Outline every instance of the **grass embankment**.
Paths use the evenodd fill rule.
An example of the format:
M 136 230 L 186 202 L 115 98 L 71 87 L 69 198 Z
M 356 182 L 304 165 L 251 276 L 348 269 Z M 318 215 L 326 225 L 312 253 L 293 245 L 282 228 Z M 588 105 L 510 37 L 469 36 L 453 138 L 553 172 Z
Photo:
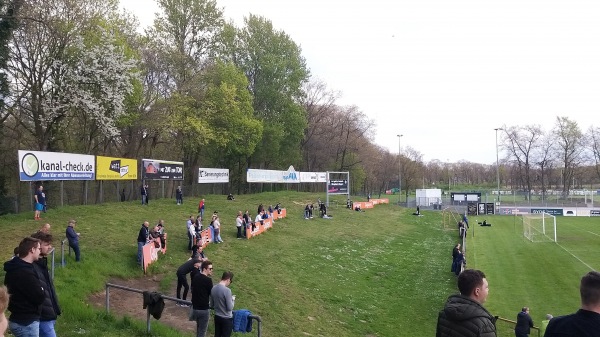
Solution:
M 437 315 L 447 296 L 455 291 L 455 276 L 449 272 L 451 249 L 457 238 L 456 230 L 442 230 L 440 212 L 424 212 L 424 217 L 411 216 L 412 210 L 390 205 L 380 205 L 360 213 L 333 206 L 329 211 L 333 219 L 303 220 L 303 204 L 316 201 L 317 194 L 280 192 L 238 196 L 235 201 L 227 201 L 224 196 L 206 196 L 207 212 L 218 210 L 224 226 L 223 244 L 210 246 L 205 250 L 215 267 L 214 282 L 225 269 L 236 273 L 232 289 L 237 296 L 236 307 L 249 309 L 263 320 L 262 337 L 296 336 L 430 336 L 434 334 Z M 0 252 L 6 261 L 19 240 L 47 221 L 53 225 L 52 232 L 62 239 L 67 220 L 74 217 L 78 222 L 77 231 L 81 232 L 82 263 L 76 264 L 71 257 L 66 268 L 57 267 L 55 281 L 63 313 L 56 324 L 59 336 L 145 336 L 145 322 L 109 314 L 88 303 L 89 295 L 103 291 L 105 282 L 112 278 L 138 278 L 143 274 L 135 262 L 137 233 L 144 219 L 154 224 L 160 218 L 165 220 L 169 237 L 168 253 L 150 268 L 149 275 L 164 275 L 162 293 L 174 295 L 175 269 L 188 258 L 185 220 L 191 214 L 196 215 L 197 200 L 188 199 L 183 206 L 176 206 L 174 200 L 151 200 L 148 207 L 132 202 L 51 209 L 43 221 L 33 221 L 30 213 L 0 217 L 0 229 L 5 234 Z M 552 253 L 563 249 L 551 244 L 533 244 L 524 240 L 513 226 L 513 217 L 487 217 L 494 225 L 489 228 L 476 228 L 476 238 L 469 237 L 468 266 L 482 269 L 488 274 L 491 289 L 487 307 L 495 314 L 510 318 L 524 305 L 529 305 L 537 323 L 546 312 L 557 314 L 572 311 L 577 305 L 577 281 L 586 270 L 565 253 Z M 288 210 L 288 218 L 276 221 L 273 229 L 251 240 L 236 240 L 234 220 L 237 211 L 248 209 L 254 214 L 259 203 L 267 206 L 279 202 Z M 179 336 L 184 335 L 153 320 L 152 333 L 156 336 Z

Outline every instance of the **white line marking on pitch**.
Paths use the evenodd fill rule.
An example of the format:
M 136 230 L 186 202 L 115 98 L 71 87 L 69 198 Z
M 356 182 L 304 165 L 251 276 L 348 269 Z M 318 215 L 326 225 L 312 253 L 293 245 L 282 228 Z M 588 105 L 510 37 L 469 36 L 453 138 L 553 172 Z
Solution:
M 589 269 L 593 271 L 595 269 L 586 263 L 569 251 L 561 245 L 557 243 L 556 244 L 572 256 L 589 268 Z
M 584 230 L 587 232 L 594 235 L 599 236 L 600 236 L 600 234 L 595 233 L 590 231 Z

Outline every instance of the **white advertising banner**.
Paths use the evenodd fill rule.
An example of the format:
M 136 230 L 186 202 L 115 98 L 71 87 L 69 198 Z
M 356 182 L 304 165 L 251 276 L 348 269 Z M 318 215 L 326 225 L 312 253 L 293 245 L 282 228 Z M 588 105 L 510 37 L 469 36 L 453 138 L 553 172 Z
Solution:
M 293 166 L 290 166 L 287 171 L 270 170 L 254 169 L 247 169 L 247 182 L 253 182 L 276 183 L 299 183 L 300 181 L 298 173 L 294 170 Z
M 95 180 L 95 156 L 69 153 L 48 152 L 36 151 L 18 150 L 20 181 L 27 181 L 56 180 Z
M 327 179 L 326 172 L 299 172 L 300 180 L 300 182 L 305 183 L 316 183 L 323 182 L 323 183 L 327 182 Z
M 229 183 L 229 169 L 211 168 L 199 168 L 198 175 L 198 183 Z

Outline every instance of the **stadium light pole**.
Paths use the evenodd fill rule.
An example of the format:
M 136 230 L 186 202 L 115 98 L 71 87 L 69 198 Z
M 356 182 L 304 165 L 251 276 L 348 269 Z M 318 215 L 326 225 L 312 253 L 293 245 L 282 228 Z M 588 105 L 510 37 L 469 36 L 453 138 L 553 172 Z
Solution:
M 397 136 L 399 141 L 398 155 L 399 165 L 399 194 L 398 205 L 400 205 L 401 199 L 401 158 L 401 137 L 403 136 L 402 134 L 398 134 Z
M 499 163 L 498 144 L 498 131 L 500 130 L 504 130 L 501 128 L 495 128 L 496 136 L 496 146 L 497 164 L 497 191 L 498 195 L 497 197 L 497 201 L 500 202 L 500 188 L 499 169 Z

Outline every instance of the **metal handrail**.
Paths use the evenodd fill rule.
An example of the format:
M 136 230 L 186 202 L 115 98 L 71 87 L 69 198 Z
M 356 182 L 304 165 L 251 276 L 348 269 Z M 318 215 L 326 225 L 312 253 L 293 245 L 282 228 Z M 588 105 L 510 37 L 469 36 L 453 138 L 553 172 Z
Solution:
M 65 257 L 65 242 L 68 242 L 68 239 L 66 238 L 61 241 L 61 264 L 63 268 L 66 264 Z M 71 248 L 67 243 L 68 251 L 69 255 L 71 254 Z
M 111 283 L 105 283 L 106 291 L 106 295 L 105 300 L 106 312 L 109 313 L 110 301 L 110 287 L 142 294 L 146 291 L 119 285 Z M 161 298 L 164 299 L 169 300 L 188 305 L 192 305 L 192 301 L 183 300 L 173 297 L 160 294 Z M 261 316 L 249 315 L 249 318 L 258 321 L 258 326 L 257 330 L 258 332 L 258 337 L 261 337 L 261 325 L 262 321 L 260 317 Z M 151 328 L 150 321 L 150 306 L 147 307 L 146 328 L 146 332 L 149 333 Z
M 509 323 L 515 324 L 516 326 L 517 322 L 516 321 L 508 319 L 501 317 L 499 317 L 498 315 L 497 320 L 503 321 Z M 540 337 L 541 337 L 540 333 L 540 329 L 541 328 L 533 326 L 535 327 L 531 327 L 531 329 L 536 330 L 537 330 L 537 336 Z

